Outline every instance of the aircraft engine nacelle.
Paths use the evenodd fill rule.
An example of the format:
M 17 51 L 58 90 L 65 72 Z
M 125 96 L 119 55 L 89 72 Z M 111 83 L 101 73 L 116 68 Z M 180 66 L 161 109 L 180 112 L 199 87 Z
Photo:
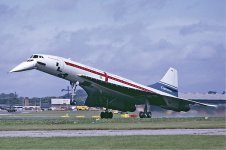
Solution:
M 187 103 L 186 105 L 182 104 L 184 105 L 179 105 L 179 107 L 175 107 L 171 106 L 172 107 L 168 106 L 162 106 L 162 108 L 172 110 L 177 112 L 181 112 L 182 111 L 186 112 L 190 110 L 190 107 Z
M 136 109 L 135 105 L 130 103 L 127 101 L 124 100 L 127 98 L 123 97 L 120 97 L 120 96 L 116 99 L 112 100 L 110 100 L 114 98 L 108 97 L 109 93 L 108 94 L 103 91 L 98 90 L 94 88 L 88 86 L 84 86 L 83 89 L 89 91 L 89 94 L 85 102 L 85 105 L 91 107 L 103 107 L 107 108 L 121 111 L 125 112 L 127 111 L 134 112 Z M 109 102 L 106 101 L 109 99 Z
M 184 105 L 180 106 L 180 111 L 182 111 L 186 112 L 190 110 L 190 106 L 187 104 L 188 105 Z
M 136 108 L 134 104 L 126 103 L 123 101 L 117 100 L 112 102 L 110 101 L 107 105 L 107 103 L 106 99 L 101 99 L 100 97 L 98 102 L 97 100 L 98 103 L 95 103 L 95 101 L 89 100 L 89 96 L 86 100 L 85 105 L 91 107 L 103 107 L 107 108 L 121 111 L 126 112 L 126 111 L 133 112 L 137 109 Z
M 114 102 L 108 105 L 109 108 L 112 109 L 121 111 L 126 112 L 126 111 L 133 112 L 137 109 L 136 108 L 135 105 L 122 102 L 123 101 L 116 101 L 118 102 Z

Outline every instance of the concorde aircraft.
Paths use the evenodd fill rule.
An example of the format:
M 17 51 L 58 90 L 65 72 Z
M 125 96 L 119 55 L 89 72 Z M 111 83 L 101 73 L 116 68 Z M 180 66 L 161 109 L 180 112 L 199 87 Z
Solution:
M 206 104 L 178 97 L 178 79 L 177 70 L 173 68 L 169 68 L 169 69 L 160 81 L 152 85 L 148 86 L 142 85 L 122 77 L 100 70 L 79 63 L 71 60 L 60 57 L 50 55 L 38 54 L 33 54 L 27 61 L 23 62 L 11 70 L 10 72 L 19 72 L 34 69 L 50 74 L 69 81 L 72 87 L 73 91 L 72 95 L 71 104 L 74 104 L 73 96 L 75 95 L 75 90 L 78 85 L 84 89 L 87 92 L 88 96 L 84 104 L 90 107 L 104 107 L 107 109 L 99 115 L 102 118 L 113 118 L 113 113 L 108 109 L 120 110 L 118 111 L 128 112 L 126 111 L 132 112 L 136 110 L 136 105 L 144 105 L 144 111 L 139 112 L 139 118 L 151 118 L 152 115 L 150 109 L 147 108 L 151 105 L 158 106 L 162 108 L 171 110 L 179 112 L 184 110 L 185 112 L 190 110 L 190 105 L 194 105 L 196 104 L 206 106 L 215 107 L 215 105 Z

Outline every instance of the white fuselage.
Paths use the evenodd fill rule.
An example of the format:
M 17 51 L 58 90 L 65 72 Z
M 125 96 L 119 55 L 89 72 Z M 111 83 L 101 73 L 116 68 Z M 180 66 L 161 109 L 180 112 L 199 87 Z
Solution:
M 206 104 L 184 99 L 177 97 L 178 91 L 178 86 L 177 73 L 176 69 L 170 68 L 161 80 L 150 87 L 142 85 L 122 77 L 78 63 L 71 60 L 60 57 L 50 55 L 34 54 L 31 58 L 15 67 L 9 72 L 17 72 L 29 70 L 36 69 L 49 74 L 62 78 L 71 82 L 72 88 L 75 92 L 75 83 L 79 82 L 81 87 L 87 92 L 88 96 L 85 103 L 87 106 L 94 107 L 104 107 L 117 110 L 124 111 L 135 111 L 136 109 L 135 105 L 145 104 L 147 106 L 148 104 L 153 105 L 159 106 L 166 109 L 177 111 L 186 111 L 190 110 L 189 104 L 200 104 L 198 105 L 217 107 L 213 105 Z M 144 111 L 147 116 L 147 107 L 145 107 Z M 73 95 L 72 98 L 73 101 Z
M 156 93 L 163 95 L 169 96 L 173 96 L 163 92 L 150 87 L 146 86 L 140 84 L 127 79 L 110 73 L 87 66 L 71 60 L 60 57 L 49 55 L 38 54 L 34 54 L 34 55 L 25 62 L 24 62 L 17 66 L 9 72 L 17 72 L 25 70 L 34 69 L 34 68 L 43 72 L 62 78 L 71 82 L 82 82 L 85 80 L 82 78 L 80 78 L 81 75 L 89 77 L 109 83 L 139 90 L 147 92 Z

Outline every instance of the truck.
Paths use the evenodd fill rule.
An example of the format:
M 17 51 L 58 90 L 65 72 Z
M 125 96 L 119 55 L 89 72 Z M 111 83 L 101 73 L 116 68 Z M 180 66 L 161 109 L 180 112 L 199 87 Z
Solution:
M 89 107 L 87 106 L 76 106 L 77 111 L 78 110 L 81 110 L 86 111 L 84 110 L 89 110 Z

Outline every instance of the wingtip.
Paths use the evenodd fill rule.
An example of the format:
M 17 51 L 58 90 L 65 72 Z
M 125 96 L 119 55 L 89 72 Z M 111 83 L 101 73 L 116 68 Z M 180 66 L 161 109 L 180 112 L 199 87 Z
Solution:
M 217 105 L 209 104 L 204 104 L 207 106 L 217 108 L 219 107 Z
M 218 105 L 212 105 L 212 107 L 217 108 L 218 108 Z

